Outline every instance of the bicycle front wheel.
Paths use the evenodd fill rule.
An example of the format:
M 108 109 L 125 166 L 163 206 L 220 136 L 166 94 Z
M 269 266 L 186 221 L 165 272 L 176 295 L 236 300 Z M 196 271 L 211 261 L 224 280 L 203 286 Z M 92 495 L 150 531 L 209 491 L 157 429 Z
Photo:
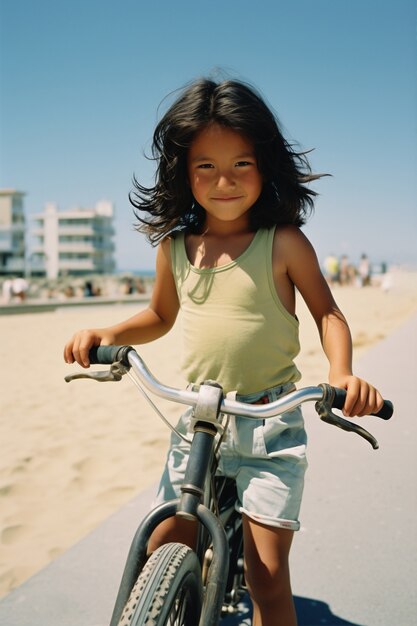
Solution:
M 169 543 L 161 546 L 152 554 L 139 576 L 119 621 L 119 626 L 196 626 L 199 621 L 202 603 L 202 586 L 200 566 L 196 553 L 184 544 L 176 543 Z

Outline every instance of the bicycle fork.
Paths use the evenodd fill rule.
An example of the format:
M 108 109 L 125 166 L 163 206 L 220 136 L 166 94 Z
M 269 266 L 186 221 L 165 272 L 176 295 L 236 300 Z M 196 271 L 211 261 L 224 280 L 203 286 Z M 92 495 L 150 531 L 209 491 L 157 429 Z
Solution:
M 218 626 L 227 582 L 229 565 L 229 552 L 226 534 L 221 521 L 205 505 L 201 504 L 206 480 L 210 470 L 214 449 L 215 438 L 218 428 L 219 409 L 222 397 L 222 390 L 214 385 L 207 383 L 200 387 L 199 393 L 200 397 L 194 413 L 194 434 L 184 480 L 181 490 L 181 498 L 159 505 L 146 516 L 136 532 L 130 548 L 111 619 L 110 626 L 117 626 L 132 589 L 147 560 L 147 546 L 152 533 L 161 522 L 170 517 L 177 515 L 187 519 L 199 521 L 210 535 L 213 548 L 212 560 L 208 572 L 202 610 L 198 626 Z

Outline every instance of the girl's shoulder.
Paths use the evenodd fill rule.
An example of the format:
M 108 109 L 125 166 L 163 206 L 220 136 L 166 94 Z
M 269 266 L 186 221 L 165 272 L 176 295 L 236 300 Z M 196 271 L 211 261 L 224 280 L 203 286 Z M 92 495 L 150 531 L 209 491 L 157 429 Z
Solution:
M 175 230 L 164 236 L 160 241 L 159 245 L 164 248 L 170 248 L 173 244 L 175 242 L 184 238 L 184 232 L 180 230 Z
M 295 225 L 289 224 L 282 225 L 275 225 L 275 240 L 284 243 L 284 242 L 295 243 L 298 241 L 306 240 L 306 238 L 299 227 Z
M 275 229 L 274 242 L 273 244 L 275 252 L 280 254 L 280 256 L 293 257 L 298 255 L 307 251 L 313 251 L 313 248 L 309 240 L 299 227 L 292 225 L 277 225 Z
M 159 244 L 159 247 L 161 254 L 165 259 L 168 264 L 172 267 L 173 263 L 175 264 L 180 259 L 185 259 L 185 233 L 181 230 L 177 230 L 171 232 L 162 239 Z
M 161 239 L 158 245 L 158 252 L 161 257 L 163 257 L 168 264 L 171 265 L 171 261 L 174 254 L 175 254 L 174 249 L 175 244 L 178 243 L 178 238 L 176 234 L 172 232 L 165 236 Z

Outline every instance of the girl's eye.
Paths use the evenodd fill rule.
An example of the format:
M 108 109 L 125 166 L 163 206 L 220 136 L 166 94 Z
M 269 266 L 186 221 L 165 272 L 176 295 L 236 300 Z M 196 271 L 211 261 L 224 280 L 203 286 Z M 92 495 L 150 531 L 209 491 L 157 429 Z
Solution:
M 213 165 L 209 163 L 198 164 L 198 169 L 208 169 L 213 168 Z
M 252 163 L 248 161 L 238 161 L 235 166 L 237 167 L 241 167 L 250 166 Z

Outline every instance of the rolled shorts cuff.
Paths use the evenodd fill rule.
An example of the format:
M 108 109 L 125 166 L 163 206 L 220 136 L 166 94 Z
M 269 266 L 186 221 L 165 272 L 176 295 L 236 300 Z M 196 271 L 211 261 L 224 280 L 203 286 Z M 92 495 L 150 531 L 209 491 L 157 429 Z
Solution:
M 255 521 L 266 526 L 285 529 L 293 531 L 298 531 L 300 528 L 300 523 L 297 519 L 297 521 L 271 517 L 256 513 L 247 510 L 242 506 L 236 506 L 237 510 L 242 514 Z

